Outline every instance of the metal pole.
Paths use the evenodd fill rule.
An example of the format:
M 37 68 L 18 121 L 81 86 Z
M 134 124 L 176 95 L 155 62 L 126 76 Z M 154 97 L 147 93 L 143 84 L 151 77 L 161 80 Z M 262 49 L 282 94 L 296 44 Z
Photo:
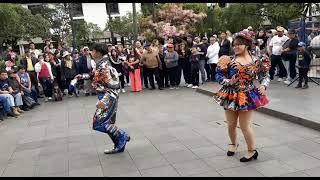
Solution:
M 71 20 L 71 26 L 72 34 L 73 42 L 72 40 L 73 48 L 74 49 L 76 49 L 76 35 L 74 25 L 72 10 L 73 10 L 72 7 L 72 3 L 70 3 L 68 4 L 69 8 L 68 6 L 69 11 L 69 15 Z
M 108 3 L 106 3 L 107 9 L 107 13 L 109 18 L 109 22 L 107 23 L 111 24 L 112 23 L 112 19 L 110 9 L 110 7 Z M 113 43 L 114 37 L 114 35 L 113 30 L 110 26 L 109 29 L 111 36 L 111 43 Z
M 137 40 L 137 21 L 136 8 L 135 3 L 132 3 L 133 13 L 133 28 L 134 42 L 138 41 Z

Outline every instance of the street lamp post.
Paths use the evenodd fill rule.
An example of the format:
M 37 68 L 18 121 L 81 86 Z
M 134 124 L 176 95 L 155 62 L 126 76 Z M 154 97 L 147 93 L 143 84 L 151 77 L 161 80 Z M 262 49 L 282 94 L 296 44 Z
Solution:
M 107 2 L 106 4 L 107 8 L 107 12 L 109 20 L 108 22 L 109 26 L 109 30 L 111 35 L 111 43 L 113 44 L 114 39 L 114 35 L 112 27 L 109 25 L 113 23 L 112 22 L 111 11 L 110 6 Z
M 76 35 L 74 26 L 73 15 L 72 11 L 73 11 L 72 7 L 72 3 L 69 3 L 68 5 L 70 20 L 71 18 L 71 24 L 72 36 L 73 42 L 72 40 L 73 48 L 74 49 L 76 49 Z
M 133 13 L 133 28 L 134 42 L 138 41 L 137 40 L 137 21 L 136 8 L 135 3 L 132 3 Z

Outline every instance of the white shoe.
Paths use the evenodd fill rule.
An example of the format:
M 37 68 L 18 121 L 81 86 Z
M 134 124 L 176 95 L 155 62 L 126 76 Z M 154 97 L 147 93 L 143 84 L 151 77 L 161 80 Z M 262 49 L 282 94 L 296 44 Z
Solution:
M 68 95 L 69 98 L 72 98 L 74 96 L 72 95 Z
M 179 88 L 180 87 L 176 86 L 175 89 L 178 90 Z
M 121 92 L 124 93 L 126 92 L 125 89 L 122 89 Z
M 184 86 L 187 87 L 190 85 L 187 83 L 186 82 Z
M 130 83 L 127 83 L 127 86 L 130 86 Z
M 197 89 L 199 87 L 197 86 L 192 86 L 192 89 Z
M 46 102 L 48 102 L 48 98 L 46 96 L 44 100 Z
M 176 89 L 173 87 L 168 88 L 171 90 Z
M 192 88 L 194 86 L 192 84 L 188 84 L 187 88 Z
M 52 97 L 50 97 L 47 99 L 51 101 L 52 99 Z
M 289 80 L 287 80 L 283 82 L 287 85 L 288 85 L 292 82 Z
M 277 78 L 279 79 L 276 81 L 280 82 L 284 80 L 282 78 Z

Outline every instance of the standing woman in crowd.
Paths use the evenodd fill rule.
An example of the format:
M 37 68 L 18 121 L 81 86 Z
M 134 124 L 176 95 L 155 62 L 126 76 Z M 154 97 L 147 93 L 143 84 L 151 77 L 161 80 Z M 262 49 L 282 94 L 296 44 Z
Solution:
M 53 88 L 53 84 L 52 84 L 54 79 L 53 76 L 50 63 L 45 61 L 46 58 L 48 62 L 49 61 L 49 57 L 47 56 L 40 55 L 39 54 L 38 59 L 39 62 L 35 64 L 35 70 L 37 73 L 38 83 L 39 81 L 44 91 L 45 97 L 45 101 L 52 100 Z
M 212 36 L 211 38 L 210 36 L 210 46 L 208 47 L 206 56 L 208 59 L 207 63 L 210 65 L 211 69 L 211 75 L 212 81 L 215 81 L 216 69 L 216 68 L 218 61 L 219 57 L 219 53 L 220 47 L 218 42 L 216 36 Z
M 147 70 L 146 66 L 143 65 L 141 60 L 142 58 L 142 56 L 145 52 L 145 50 L 142 45 L 140 41 L 137 41 L 135 42 L 134 51 L 136 55 L 137 56 L 135 57 L 140 59 L 140 63 L 141 77 L 142 83 L 144 84 L 145 88 L 148 88 L 149 84 L 148 81 L 148 77 Z
M 226 55 L 229 56 L 230 54 L 231 43 L 230 42 L 226 37 L 226 32 L 221 32 L 220 37 L 221 38 L 219 44 L 220 44 L 219 57 L 224 56 L 222 55 Z
M 181 70 L 183 71 L 183 75 L 185 82 L 185 86 L 190 87 L 192 87 L 192 83 L 190 81 L 190 71 L 188 69 L 189 63 L 188 54 L 188 50 L 186 44 L 183 42 L 182 41 L 179 45 L 178 51 L 177 52 L 179 56 L 179 62 L 178 60 L 179 68 L 178 79 L 181 79 Z
M 220 57 L 217 67 L 216 79 L 223 86 L 214 97 L 215 101 L 224 108 L 228 126 L 229 137 L 231 142 L 227 154 L 229 156 L 233 156 L 239 145 L 237 138 L 237 129 L 238 117 L 239 119 L 240 127 L 244 136 L 248 150 L 246 155 L 240 159 L 240 162 L 247 162 L 253 159 L 257 159 L 258 155 L 256 148 L 253 129 L 252 128 L 252 116 L 253 110 L 257 109 L 267 104 L 268 100 L 265 94 L 266 88 L 269 84 L 270 81 L 268 72 L 271 65 L 269 59 L 266 57 L 262 58 L 261 60 L 251 55 L 252 40 L 250 32 L 247 30 L 243 30 L 236 36 L 233 42 L 233 48 L 235 53 L 235 57 L 224 56 Z M 253 82 L 258 75 L 260 84 L 257 88 Z
M 169 78 L 168 71 L 166 65 L 164 61 L 165 53 L 164 54 L 164 49 L 163 45 L 160 45 L 159 48 L 159 58 L 161 63 L 161 67 L 159 71 L 159 77 L 160 81 L 159 85 L 161 85 L 161 88 L 167 87 L 166 88 L 170 87 L 169 84 Z
M 69 97 L 73 97 L 73 92 L 69 90 L 69 86 L 71 82 L 78 73 L 77 68 L 75 61 L 71 58 L 71 54 L 67 51 L 64 51 L 63 54 L 63 59 L 61 63 L 62 77 L 62 79 L 65 79 L 66 85 L 65 89 L 66 88 L 68 89 L 68 93 Z
M 164 59 L 164 61 L 165 63 L 169 73 L 170 83 L 171 86 L 170 89 L 179 89 L 178 82 L 179 82 L 178 75 L 179 75 L 178 70 L 178 63 L 179 57 L 178 53 L 174 50 L 174 45 L 172 44 L 168 44 L 168 51 L 165 56 Z
M 124 77 L 126 81 L 126 83 L 124 84 L 130 85 L 129 82 L 130 84 L 129 72 L 129 68 L 127 62 L 127 54 L 126 54 L 122 45 L 118 45 L 117 48 L 117 53 L 120 60 L 121 61 L 123 62 L 123 67 Z
M 131 85 L 132 92 L 140 92 L 142 89 L 141 79 L 140 74 L 139 59 L 136 59 L 134 55 L 128 55 L 128 61 L 129 73 Z
M 114 67 L 116 69 L 119 74 L 119 77 L 121 85 L 121 89 L 122 93 L 125 93 L 125 89 L 123 88 L 125 88 L 124 73 L 123 64 L 124 62 L 120 59 L 116 50 L 114 49 L 111 50 L 110 62 L 113 68 Z

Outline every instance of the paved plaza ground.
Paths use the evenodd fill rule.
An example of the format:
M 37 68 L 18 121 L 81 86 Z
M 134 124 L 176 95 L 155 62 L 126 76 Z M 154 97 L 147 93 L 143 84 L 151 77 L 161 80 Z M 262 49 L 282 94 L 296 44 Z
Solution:
M 179 90 L 150 91 L 146 90 L 140 93 L 130 93 L 121 94 L 117 119 L 117 124 L 128 131 L 131 136 L 131 140 L 127 145 L 124 153 L 109 155 L 102 154 L 105 148 L 113 146 L 107 134 L 100 133 L 92 130 L 91 118 L 95 109 L 96 97 L 65 98 L 64 102 L 45 103 L 33 110 L 25 113 L 19 118 L 10 118 L 0 123 L 0 176 L 7 176 L 320 176 L 320 132 L 308 128 L 259 113 L 255 113 L 253 122 L 259 155 L 258 160 L 246 163 L 240 163 L 239 159 L 245 154 L 246 147 L 243 136 L 239 132 L 240 145 L 238 153 L 233 157 L 226 157 L 227 144 L 229 143 L 226 124 L 222 108 L 215 104 L 210 97 L 196 92 L 192 89 L 183 88 Z

